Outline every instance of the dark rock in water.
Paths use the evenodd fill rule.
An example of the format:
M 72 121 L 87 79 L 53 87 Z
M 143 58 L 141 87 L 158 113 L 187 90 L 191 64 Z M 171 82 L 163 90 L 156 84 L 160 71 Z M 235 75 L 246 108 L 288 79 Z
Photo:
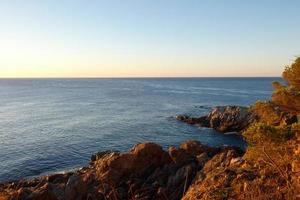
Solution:
M 203 109 L 207 110 L 205 109 L 211 109 L 211 107 L 210 106 L 200 105 L 199 106 L 195 106 L 195 108 Z
M 198 118 L 189 117 L 184 115 L 177 116 L 176 118 L 180 121 L 182 121 L 189 124 L 196 124 L 202 127 L 205 127 L 212 128 L 220 132 L 226 133 L 227 132 L 240 132 L 249 126 L 249 124 L 255 121 L 255 116 L 251 113 L 247 107 L 233 106 L 218 106 L 220 107 L 215 107 L 207 116 L 203 116 Z
M 209 127 L 209 119 L 208 121 L 207 116 L 204 116 L 199 118 L 186 116 L 187 115 L 180 115 L 176 116 L 176 119 L 192 125 L 197 124 L 204 127 Z

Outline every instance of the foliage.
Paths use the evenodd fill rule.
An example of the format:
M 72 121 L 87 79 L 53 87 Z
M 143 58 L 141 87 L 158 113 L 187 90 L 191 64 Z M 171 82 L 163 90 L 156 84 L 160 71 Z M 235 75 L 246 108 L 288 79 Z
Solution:
M 282 106 L 287 109 L 289 109 L 292 111 L 300 112 L 300 91 L 299 91 L 293 86 L 287 86 L 289 87 L 284 87 L 275 91 L 274 92 L 272 96 L 272 101 L 276 103 L 278 105 Z
M 270 125 L 277 125 L 280 123 L 281 119 L 281 117 L 279 111 L 277 110 L 276 109 L 275 105 L 271 102 L 262 101 L 258 101 L 253 105 L 251 106 L 250 111 L 257 117 L 260 122 Z
M 249 144 L 246 152 L 243 157 L 246 161 L 246 167 L 256 175 L 255 179 L 247 183 L 246 188 L 243 192 L 244 197 L 240 199 L 293 199 L 299 192 L 300 181 L 296 182 L 292 180 L 299 180 L 299 175 L 294 173 L 293 168 L 297 169 L 297 163 L 300 163 L 300 154 L 298 150 L 300 135 L 300 56 L 294 63 L 287 67 L 283 73 L 283 77 L 286 81 L 288 85 L 283 85 L 277 81 L 272 83 L 274 90 L 271 101 L 264 102 L 260 101 L 256 102 L 250 109 L 256 118 L 256 122 L 250 125 L 243 133 L 243 135 Z
M 278 81 L 274 81 L 273 80 L 272 85 L 274 89 L 275 90 L 279 90 L 283 88 L 284 86 L 280 83 Z
M 300 134 L 300 122 L 296 123 L 291 126 L 291 130 L 294 135 L 299 134 Z
M 272 83 L 274 90 L 272 97 L 272 101 L 260 101 L 256 102 L 252 107 L 251 105 L 250 111 L 257 117 L 257 122 L 251 125 L 243 134 L 247 141 L 253 144 L 263 144 L 283 142 L 289 140 L 295 133 L 299 133 L 300 129 L 300 123 L 293 124 L 291 125 L 285 121 L 288 117 L 298 115 L 300 114 L 300 56 L 290 66 L 286 67 L 283 73 L 283 78 L 287 81 L 288 85 L 285 86 L 280 83 L 276 81 Z M 297 119 L 291 122 L 292 123 L 297 122 Z
M 293 86 L 299 90 L 300 90 L 300 57 L 298 57 L 291 65 L 286 67 L 284 72 L 283 73 L 283 77 L 288 83 L 288 85 Z
M 283 142 L 293 137 L 294 134 L 290 127 L 286 126 L 276 126 L 270 125 L 263 123 L 259 122 L 250 126 L 243 134 L 243 135 L 247 140 L 248 141 L 253 144 L 262 144 L 268 142 L 272 142 L 276 143 Z
M 295 112 L 300 112 L 300 57 L 298 57 L 291 65 L 286 67 L 284 72 L 283 73 L 283 78 L 287 81 L 288 85 L 286 86 L 281 85 L 279 82 L 273 82 L 273 86 L 275 90 L 272 96 L 272 101 L 278 105 L 279 105 L 287 109 L 297 111 Z

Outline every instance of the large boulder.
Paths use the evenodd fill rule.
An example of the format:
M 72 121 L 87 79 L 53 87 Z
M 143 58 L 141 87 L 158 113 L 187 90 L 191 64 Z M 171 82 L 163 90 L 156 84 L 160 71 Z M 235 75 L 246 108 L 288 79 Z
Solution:
M 217 107 L 212 110 L 207 117 L 209 119 L 210 123 L 210 127 L 211 127 L 221 132 L 239 132 L 243 130 L 252 122 L 253 122 L 254 118 L 251 113 L 250 113 L 248 108 L 244 107 L 234 106 L 220 106 L 222 107 Z
M 171 160 L 168 154 L 163 150 L 161 146 L 153 143 L 144 143 L 135 145 L 133 149 L 128 153 L 115 153 L 107 154 L 100 159 L 100 160 L 95 162 L 96 170 L 98 177 L 100 180 L 113 186 L 118 185 L 120 181 L 125 179 L 129 177 L 130 175 L 134 174 L 138 177 L 142 177 L 149 173 L 154 169 L 170 162 Z
M 211 157 L 221 150 L 218 148 L 212 148 L 204 145 L 197 141 L 191 140 L 181 144 L 179 147 L 170 147 L 168 151 L 164 151 L 161 146 L 151 143 L 138 144 L 129 153 L 110 153 L 101 155 L 99 160 L 96 159 L 93 163 L 101 187 L 99 189 L 108 199 L 111 197 L 116 196 L 121 199 L 130 199 L 131 197 L 134 199 L 165 199 L 166 196 L 169 199 L 180 199 L 187 190 L 198 170 L 203 167 L 204 163 L 208 161 Z
M 220 132 L 226 133 L 227 132 L 240 132 L 249 126 L 249 124 L 255 121 L 255 116 L 248 110 L 250 109 L 246 107 L 236 106 L 218 106 L 213 109 L 208 115 L 197 118 L 193 117 L 183 116 L 182 115 L 175 117 L 180 121 L 182 121 L 191 124 L 196 124 L 202 127 L 205 127 L 212 128 Z

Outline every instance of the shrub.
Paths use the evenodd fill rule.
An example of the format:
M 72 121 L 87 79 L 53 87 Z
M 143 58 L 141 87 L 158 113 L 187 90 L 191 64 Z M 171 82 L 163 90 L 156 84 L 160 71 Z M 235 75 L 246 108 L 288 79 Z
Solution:
M 284 87 L 280 89 L 274 91 L 273 95 L 272 96 L 272 101 L 278 105 L 282 106 L 283 107 L 292 111 L 300 112 L 300 91 L 299 91 L 293 86 L 287 86 L 289 87 Z
M 275 90 L 279 90 L 283 88 L 284 86 L 280 83 L 278 81 L 274 81 L 273 80 L 272 85 L 274 89 Z
M 300 57 L 298 57 L 291 65 L 286 67 L 283 73 L 283 78 L 287 81 L 288 85 L 286 86 L 281 85 L 279 82 L 273 82 L 273 86 L 275 90 L 272 96 L 272 101 L 276 104 L 285 108 L 291 110 L 298 112 L 300 112 Z
M 293 86 L 299 90 L 300 90 L 300 57 L 298 57 L 291 65 L 286 67 L 284 72 L 283 73 L 283 77 L 288 83 L 288 85 Z
M 299 134 L 300 134 L 300 122 L 296 123 L 291 126 L 291 130 L 294 135 Z
M 279 125 L 281 120 L 281 115 L 280 111 L 276 110 L 276 106 L 273 103 L 269 102 L 257 101 L 252 107 L 251 105 L 250 111 L 255 114 L 256 118 L 257 116 L 260 123 L 261 122 L 270 125 Z
M 279 142 L 283 142 L 291 138 L 294 134 L 290 128 L 291 127 L 283 126 L 274 126 L 259 122 L 252 125 L 243 133 L 243 135 L 250 143 L 257 144 L 262 144 L 268 142 L 273 142 L 277 143 Z

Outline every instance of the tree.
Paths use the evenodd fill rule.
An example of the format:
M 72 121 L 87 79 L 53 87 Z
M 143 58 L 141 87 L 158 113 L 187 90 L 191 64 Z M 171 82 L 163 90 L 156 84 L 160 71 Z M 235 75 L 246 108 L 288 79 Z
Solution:
M 293 87 L 297 89 L 298 90 L 300 90 L 300 57 L 298 57 L 291 65 L 286 67 L 284 72 L 283 73 L 283 78 L 287 81 L 288 85 Z
M 273 82 L 274 91 L 272 97 L 272 101 L 276 104 L 291 111 L 294 111 L 298 113 L 300 112 L 300 57 L 298 57 L 291 65 L 286 67 L 282 75 L 285 80 L 286 80 L 287 84 L 288 85 L 284 86 L 277 82 Z

